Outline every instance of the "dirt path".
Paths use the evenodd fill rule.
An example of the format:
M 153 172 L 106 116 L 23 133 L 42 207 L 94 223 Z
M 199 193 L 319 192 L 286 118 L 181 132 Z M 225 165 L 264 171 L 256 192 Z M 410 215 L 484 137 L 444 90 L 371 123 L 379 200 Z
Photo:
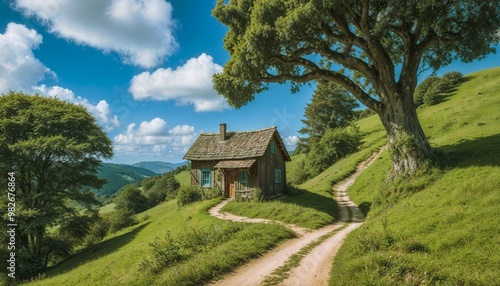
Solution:
M 352 185 L 354 181 L 380 154 L 384 147 L 360 164 L 354 174 L 334 186 L 336 197 L 340 210 L 340 223 L 329 225 L 317 230 L 312 231 L 296 226 L 265 219 L 253 219 L 220 212 L 220 210 L 229 200 L 224 201 L 209 210 L 210 215 L 223 219 L 237 221 L 257 223 L 279 223 L 295 231 L 300 236 L 285 242 L 258 259 L 253 260 L 237 269 L 232 273 L 209 285 L 236 285 L 240 286 L 247 285 L 261 285 L 264 280 L 271 272 L 284 264 L 291 255 L 296 253 L 313 241 L 335 229 L 339 228 L 346 223 L 350 223 L 347 227 L 334 234 L 317 246 L 302 259 L 299 266 L 291 270 L 290 274 L 287 279 L 278 285 L 327 285 L 334 256 L 349 233 L 361 225 L 364 218 L 363 214 L 354 203 L 350 201 L 347 192 L 348 187 Z
M 350 223 L 348 227 L 342 230 L 323 242 L 315 248 L 307 255 L 302 260 L 300 266 L 292 270 L 288 278 L 278 285 L 313 285 L 317 286 L 324 285 L 328 285 L 333 259 L 337 252 L 340 248 L 344 240 L 350 232 L 362 225 L 364 216 L 360 209 L 349 199 L 347 192 L 348 188 L 353 184 L 356 178 L 374 162 L 385 148 L 384 146 L 380 150 L 358 166 L 355 173 L 337 184 L 333 187 L 335 191 L 337 202 L 339 206 L 340 216 L 340 221 Z

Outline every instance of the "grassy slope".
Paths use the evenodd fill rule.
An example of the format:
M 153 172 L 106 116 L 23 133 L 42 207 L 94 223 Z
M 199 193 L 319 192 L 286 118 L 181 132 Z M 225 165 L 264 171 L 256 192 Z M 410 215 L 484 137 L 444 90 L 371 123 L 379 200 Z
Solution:
M 280 226 L 268 224 L 264 225 L 236 223 L 244 226 L 230 239 L 212 248 L 196 254 L 186 261 L 180 262 L 156 275 L 148 275 L 147 271 L 141 267 L 141 261 L 152 256 L 150 244 L 157 238 L 164 238 L 168 230 L 174 237 L 182 232 L 193 228 L 210 227 L 215 224 L 224 225 L 233 223 L 226 221 L 221 221 L 206 214 L 208 208 L 219 201 L 213 200 L 193 204 L 182 208 L 178 208 L 175 201 L 166 202 L 141 214 L 140 217 L 149 216 L 148 220 L 140 224 L 126 229 L 108 237 L 102 242 L 82 252 L 76 254 L 48 271 L 45 279 L 32 282 L 33 285 L 198 285 L 203 281 L 212 279 L 251 258 L 259 255 L 284 239 L 293 237 L 292 233 Z
M 500 207 L 500 156 L 500 82 L 500 67 L 473 74 L 444 102 L 434 106 L 419 109 L 419 116 L 424 129 L 434 147 L 444 153 L 445 161 L 440 171 L 435 169 L 417 179 L 410 181 L 396 189 L 383 183 L 391 164 L 387 151 L 367 171 L 362 174 L 350 189 L 350 196 L 358 204 L 363 204 L 366 211 L 370 210 L 367 222 L 350 236 L 337 255 L 332 272 L 331 285 L 364 284 L 376 285 L 407 284 L 500 285 L 500 273 L 498 269 L 500 262 Z M 393 199 L 399 195 L 400 199 Z

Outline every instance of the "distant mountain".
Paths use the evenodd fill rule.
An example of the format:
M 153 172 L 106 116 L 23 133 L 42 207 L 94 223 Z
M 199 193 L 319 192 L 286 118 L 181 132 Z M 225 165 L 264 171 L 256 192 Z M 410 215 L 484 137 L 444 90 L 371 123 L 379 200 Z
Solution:
M 177 167 L 182 166 L 187 164 L 187 161 L 179 163 L 173 163 L 157 161 L 145 161 L 137 163 L 131 165 L 133 166 L 146 169 L 154 172 L 157 174 L 161 174 L 175 170 Z
M 117 192 L 119 189 L 128 184 L 140 181 L 147 177 L 155 176 L 159 174 L 147 169 L 129 165 L 124 164 L 102 163 L 97 175 L 100 178 L 106 179 L 107 182 L 100 191 L 95 191 L 99 194 L 111 195 Z

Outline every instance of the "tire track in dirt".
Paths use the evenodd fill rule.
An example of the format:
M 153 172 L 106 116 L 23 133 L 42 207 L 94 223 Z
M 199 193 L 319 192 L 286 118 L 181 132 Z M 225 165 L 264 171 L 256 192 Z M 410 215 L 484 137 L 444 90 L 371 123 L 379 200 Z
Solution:
M 284 264 L 290 256 L 296 253 L 318 238 L 348 223 L 348 226 L 333 235 L 311 250 L 301 261 L 299 266 L 291 270 L 287 279 L 283 281 L 278 285 L 327 285 L 329 279 L 333 258 L 349 233 L 361 225 L 364 219 L 363 214 L 349 198 L 346 190 L 353 184 L 355 180 L 380 154 L 385 148 L 385 146 L 373 154 L 370 158 L 358 165 L 355 173 L 334 186 L 337 203 L 339 204 L 340 218 L 339 222 L 313 231 L 300 227 L 266 219 L 259 219 L 243 217 L 227 213 L 221 213 L 220 210 L 229 200 L 224 201 L 209 210 L 209 214 L 221 219 L 244 222 L 257 223 L 278 223 L 295 231 L 300 236 L 287 241 L 267 253 L 261 257 L 253 260 L 240 267 L 219 281 L 215 281 L 209 285 L 226 285 L 230 286 L 261 285 L 264 280 L 270 273 Z

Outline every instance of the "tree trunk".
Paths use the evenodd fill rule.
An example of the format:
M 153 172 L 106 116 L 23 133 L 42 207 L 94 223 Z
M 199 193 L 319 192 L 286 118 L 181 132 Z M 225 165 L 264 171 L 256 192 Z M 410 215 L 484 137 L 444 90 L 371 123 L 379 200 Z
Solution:
M 432 154 L 432 150 L 428 141 L 422 129 L 415 110 L 412 100 L 413 96 L 398 96 L 396 93 L 395 96 L 388 97 L 384 106 L 378 113 L 383 125 L 387 132 L 389 143 L 389 148 L 393 162 L 392 171 L 392 176 L 413 175 Z

